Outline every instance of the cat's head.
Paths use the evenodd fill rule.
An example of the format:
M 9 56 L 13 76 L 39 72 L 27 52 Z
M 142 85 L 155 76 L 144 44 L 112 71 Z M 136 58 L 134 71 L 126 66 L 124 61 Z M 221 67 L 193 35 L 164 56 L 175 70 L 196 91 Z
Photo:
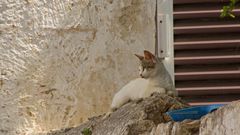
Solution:
M 155 77 L 157 75 L 159 68 L 158 69 L 158 64 L 162 62 L 162 60 L 158 58 L 150 52 L 146 50 L 144 50 L 144 56 L 143 56 L 136 54 L 135 55 L 139 58 L 140 62 L 139 69 L 139 73 L 140 77 L 147 79 L 148 78 Z

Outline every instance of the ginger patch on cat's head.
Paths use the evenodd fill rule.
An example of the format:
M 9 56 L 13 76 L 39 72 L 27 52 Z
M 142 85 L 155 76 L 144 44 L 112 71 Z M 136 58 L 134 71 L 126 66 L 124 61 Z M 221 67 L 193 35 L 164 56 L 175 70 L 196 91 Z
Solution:
M 156 59 L 155 55 L 154 55 L 150 52 L 146 50 L 144 50 L 144 56 L 143 56 L 136 54 L 134 55 L 138 57 L 140 61 L 146 61 L 151 62 L 155 64 L 156 63 Z

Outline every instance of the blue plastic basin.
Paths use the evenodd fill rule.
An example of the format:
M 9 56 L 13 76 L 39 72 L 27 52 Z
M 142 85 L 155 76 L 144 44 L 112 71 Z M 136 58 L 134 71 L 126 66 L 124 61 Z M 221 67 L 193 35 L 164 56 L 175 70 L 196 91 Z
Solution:
M 194 120 L 199 119 L 203 116 L 215 110 L 224 105 L 226 104 L 216 104 L 212 105 L 208 105 L 196 106 L 182 109 L 170 111 L 166 113 L 173 119 L 171 120 L 178 121 L 182 121 L 186 119 L 190 119 Z

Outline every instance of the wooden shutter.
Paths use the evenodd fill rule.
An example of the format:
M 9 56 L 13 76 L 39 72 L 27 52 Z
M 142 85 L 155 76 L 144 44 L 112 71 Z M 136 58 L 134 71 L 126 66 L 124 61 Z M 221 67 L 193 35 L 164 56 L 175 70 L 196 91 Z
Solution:
M 219 18 L 222 6 L 228 4 L 229 0 L 174 0 L 174 31 L 175 73 L 175 84 L 180 96 L 189 102 L 193 105 L 207 104 L 228 102 L 234 100 L 240 99 L 240 9 L 235 9 L 234 14 L 237 15 L 236 19 L 228 18 Z

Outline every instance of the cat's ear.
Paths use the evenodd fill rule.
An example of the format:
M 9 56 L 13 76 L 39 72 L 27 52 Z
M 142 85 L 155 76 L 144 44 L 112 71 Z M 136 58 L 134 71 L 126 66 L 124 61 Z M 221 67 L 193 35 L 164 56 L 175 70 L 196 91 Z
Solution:
M 138 60 L 143 60 L 144 58 L 144 57 L 137 54 L 134 55 L 140 59 Z
M 156 64 L 156 57 L 150 52 L 146 50 L 144 50 L 144 56 L 146 60 L 152 60 L 154 64 L 155 62 Z

